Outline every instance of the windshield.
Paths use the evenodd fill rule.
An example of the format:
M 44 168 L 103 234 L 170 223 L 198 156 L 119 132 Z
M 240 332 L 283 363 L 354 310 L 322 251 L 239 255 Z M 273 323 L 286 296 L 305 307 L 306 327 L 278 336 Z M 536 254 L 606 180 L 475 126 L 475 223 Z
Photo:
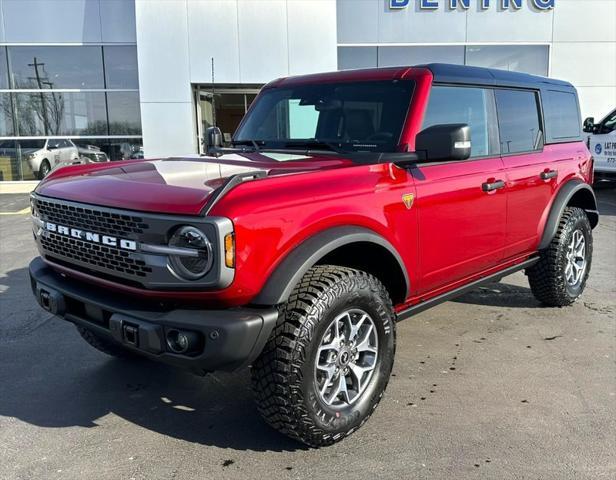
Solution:
M 260 94 L 250 112 L 238 129 L 234 137 L 234 143 L 254 143 L 264 148 L 304 149 L 308 148 L 350 152 L 357 151 L 392 152 L 396 150 L 409 105 L 414 85 L 413 81 L 388 80 L 386 81 L 333 83 L 327 84 L 313 84 L 267 89 Z
M 19 143 L 21 148 L 24 149 L 41 149 L 43 148 L 45 144 L 45 140 L 44 139 L 38 140 L 32 139 L 34 140 L 20 140 Z
M 601 125 L 601 133 L 609 133 L 614 130 L 616 129 L 616 110 L 613 111 L 613 112 L 604 119 Z

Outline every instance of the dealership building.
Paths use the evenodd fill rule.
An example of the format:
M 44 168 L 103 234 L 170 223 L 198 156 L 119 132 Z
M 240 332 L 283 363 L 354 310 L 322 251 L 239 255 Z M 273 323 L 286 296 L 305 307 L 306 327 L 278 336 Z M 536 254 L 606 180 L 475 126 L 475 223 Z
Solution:
M 277 77 L 343 69 L 443 62 L 500 68 L 556 77 L 572 82 L 579 91 L 582 115 L 600 118 L 616 107 L 616 0 L 0 0 L 0 180 L 28 180 L 36 177 L 28 158 L 51 143 L 79 148 L 80 156 L 98 146 L 111 160 L 200 153 L 205 129 L 216 122 L 228 140 L 262 85 Z

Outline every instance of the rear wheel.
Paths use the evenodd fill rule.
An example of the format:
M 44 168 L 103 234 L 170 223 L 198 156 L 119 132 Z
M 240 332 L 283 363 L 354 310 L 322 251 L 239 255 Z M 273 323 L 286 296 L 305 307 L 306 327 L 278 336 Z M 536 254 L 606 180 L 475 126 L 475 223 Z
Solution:
M 567 207 L 561 218 L 556 235 L 548 247 L 540 253 L 540 260 L 527 271 L 532 294 L 543 303 L 549 306 L 564 306 L 572 304 L 583 292 L 591 267 L 593 246 L 592 231 L 587 215 L 582 209 L 575 207 Z
M 308 445 L 317 447 L 331 444 L 344 438 L 364 424 L 379 403 L 388 382 L 393 364 L 395 349 L 395 328 L 392 304 L 385 287 L 374 277 L 361 271 L 335 266 L 318 266 L 308 271 L 281 310 L 279 321 L 263 352 L 252 366 L 252 381 L 259 411 L 267 422 L 279 431 Z

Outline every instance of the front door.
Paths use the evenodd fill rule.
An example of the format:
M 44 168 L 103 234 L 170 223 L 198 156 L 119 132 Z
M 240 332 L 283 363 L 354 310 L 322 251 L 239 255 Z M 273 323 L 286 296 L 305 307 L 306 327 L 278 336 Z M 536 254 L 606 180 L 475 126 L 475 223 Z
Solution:
M 58 166 L 61 162 L 61 140 L 57 139 L 49 139 L 47 148 L 50 153 L 51 160 L 50 163 L 52 168 Z
M 505 241 L 506 217 L 506 202 L 505 173 L 499 152 L 494 95 L 491 89 L 467 87 L 433 86 L 422 129 L 437 124 L 465 123 L 471 127 L 471 158 L 464 161 L 419 164 L 411 170 L 416 187 L 416 206 L 419 217 L 419 247 L 420 279 L 419 292 L 423 293 L 443 287 L 496 265 L 502 260 Z

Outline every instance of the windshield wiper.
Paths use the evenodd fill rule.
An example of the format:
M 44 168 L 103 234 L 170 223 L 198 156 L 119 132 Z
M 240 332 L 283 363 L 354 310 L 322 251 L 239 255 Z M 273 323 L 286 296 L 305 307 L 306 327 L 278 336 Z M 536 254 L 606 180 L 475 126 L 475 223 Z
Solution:
M 323 140 L 315 139 L 316 140 L 302 141 L 293 141 L 285 143 L 285 148 L 293 149 L 294 147 L 301 148 L 306 148 L 310 150 L 314 149 L 325 148 L 332 151 L 336 153 L 349 153 L 334 143 Z
M 240 145 L 246 145 L 254 147 L 254 151 L 260 151 L 259 142 L 263 145 L 264 145 L 264 141 L 250 139 L 248 140 L 243 140 L 233 141 L 232 144 L 233 146 Z

